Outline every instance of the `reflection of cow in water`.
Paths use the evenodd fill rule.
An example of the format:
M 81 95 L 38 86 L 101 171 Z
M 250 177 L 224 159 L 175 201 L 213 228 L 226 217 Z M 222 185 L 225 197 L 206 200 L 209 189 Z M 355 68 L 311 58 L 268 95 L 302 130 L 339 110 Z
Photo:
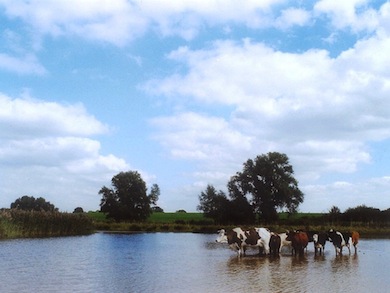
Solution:
M 260 237 L 258 233 L 254 227 L 246 231 L 242 230 L 242 229 L 238 227 L 227 231 L 223 229 L 219 230 L 219 234 L 215 242 L 222 243 L 228 243 L 230 248 L 238 252 L 238 256 L 245 255 L 247 247 L 259 247 L 259 252 L 261 251 L 262 245 L 260 241 Z

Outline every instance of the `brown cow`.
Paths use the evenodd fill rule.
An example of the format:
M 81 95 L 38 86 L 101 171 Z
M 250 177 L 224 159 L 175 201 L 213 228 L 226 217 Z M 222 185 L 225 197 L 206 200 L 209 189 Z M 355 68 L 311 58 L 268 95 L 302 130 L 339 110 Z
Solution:
M 351 235 L 352 241 L 352 243 L 354 247 L 355 255 L 357 252 L 357 245 L 359 241 L 360 235 L 357 231 L 353 231 L 351 234 L 353 235 Z
M 303 256 L 304 254 L 304 250 L 307 246 L 309 241 L 308 242 L 308 237 L 306 233 L 307 232 L 297 231 L 292 231 L 287 233 L 288 236 L 287 236 L 286 240 L 291 241 L 293 250 L 293 254 L 296 255 Z

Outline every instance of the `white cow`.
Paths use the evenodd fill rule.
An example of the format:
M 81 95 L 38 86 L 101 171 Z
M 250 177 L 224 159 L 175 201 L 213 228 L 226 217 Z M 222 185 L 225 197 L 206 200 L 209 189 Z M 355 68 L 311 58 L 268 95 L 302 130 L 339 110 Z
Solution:
M 281 234 L 277 234 L 280 236 L 281 240 L 280 252 L 281 252 L 283 247 L 287 247 L 288 248 L 290 253 L 292 253 L 292 246 L 291 241 L 286 240 L 287 236 L 287 233 L 279 233 Z
M 269 244 L 271 236 L 271 233 L 269 229 L 261 227 L 262 228 L 255 228 L 260 237 L 260 246 L 266 254 L 269 254 Z

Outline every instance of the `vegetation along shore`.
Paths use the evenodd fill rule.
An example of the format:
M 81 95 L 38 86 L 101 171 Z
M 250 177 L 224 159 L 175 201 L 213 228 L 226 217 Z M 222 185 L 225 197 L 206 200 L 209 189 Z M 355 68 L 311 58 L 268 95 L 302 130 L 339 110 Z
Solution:
M 228 224 L 226 225 L 216 224 L 212 219 L 204 217 L 204 213 L 187 213 L 183 212 L 167 213 L 161 212 L 153 213 L 147 221 L 139 222 L 116 222 L 111 220 L 107 220 L 102 212 L 89 212 L 88 215 L 93 221 L 96 230 L 101 231 L 124 233 L 141 232 L 183 232 L 206 233 L 215 233 L 222 228 L 228 229 L 238 226 L 244 226 L 248 227 L 251 225 L 236 225 Z M 284 232 L 285 230 L 302 229 L 326 231 L 331 228 L 343 231 L 358 230 L 362 238 L 390 238 L 390 222 L 384 223 L 379 223 L 355 221 L 350 222 L 332 221 L 327 213 L 297 213 L 290 217 L 285 213 L 279 213 L 279 220 L 269 224 L 259 223 L 255 225 L 260 226 L 264 226 L 268 227 L 273 231 L 277 231 Z
M 251 226 L 246 224 L 246 225 L 221 224 L 215 223 L 213 219 L 206 218 L 203 213 L 187 213 L 183 211 L 170 213 L 160 212 L 153 212 L 146 221 L 132 222 L 123 221 L 119 222 L 107 219 L 104 213 L 100 212 L 76 213 L 64 213 L 56 211 L 26 211 L 14 209 L 2 209 L 0 212 L 0 239 L 27 238 L 52 237 L 79 235 L 87 235 L 99 231 L 104 231 L 114 233 L 155 232 L 182 232 L 205 233 L 215 233 L 222 228 L 228 229 L 237 226 Z M 270 227 L 270 230 L 284 232 L 285 230 L 300 229 L 307 229 L 325 231 L 331 228 L 343 231 L 358 230 L 363 238 L 390 238 L 390 222 L 377 222 L 371 221 L 367 222 L 357 221 L 344 222 L 331 219 L 328 214 L 314 213 L 299 213 L 289 216 L 285 213 L 279 213 L 279 219 L 269 224 L 259 223 L 254 225 Z

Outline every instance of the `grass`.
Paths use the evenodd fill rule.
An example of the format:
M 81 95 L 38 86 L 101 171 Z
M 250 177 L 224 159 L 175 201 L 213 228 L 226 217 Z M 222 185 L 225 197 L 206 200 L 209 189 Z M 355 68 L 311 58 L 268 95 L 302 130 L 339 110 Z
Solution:
M 144 222 L 135 223 L 129 222 L 115 222 L 111 220 L 106 220 L 104 214 L 98 212 L 89 212 L 88 215 L 93 221 L 96 229 L 100 230 L 122 232 L 194 232 L 203 233 L 214 233 L 222 227 L 226 229 L 237 227 L 232 225 L 215 225 L 213 221 L 204 217 L 202 213 L 182 213 L 178 212 L 174 213 L 154 213 Z M 362 223 L 355 223 L 341 224 L 325 222 L 322 217 L 324 215 L 320 213 L 299 213 L 289 217 L 287 213 L 281 213 L 277 222 L 271 225 L 257 224 L 259 226 L 264 226 L 269 227 L 271 231 L 279 232 L 283 232 L 287 230 L 300 229 L 306 229 L 322 231 L 326 231 L 331 228 L 342 231 L 350 231 L 355 230 L 359 232 L 363 238 L 390 238 L 390 226 L 369 225 Z
M 205 221 L 205 218 L 202 213 L 182 213 L 184 212 L 169 213 L 155 212 L 157 213 L 152 213 L 152 215 L 148 218 L 148 222 L 153 223 L 173 223 L 179 221 L 189 221 L 196 222 Z

